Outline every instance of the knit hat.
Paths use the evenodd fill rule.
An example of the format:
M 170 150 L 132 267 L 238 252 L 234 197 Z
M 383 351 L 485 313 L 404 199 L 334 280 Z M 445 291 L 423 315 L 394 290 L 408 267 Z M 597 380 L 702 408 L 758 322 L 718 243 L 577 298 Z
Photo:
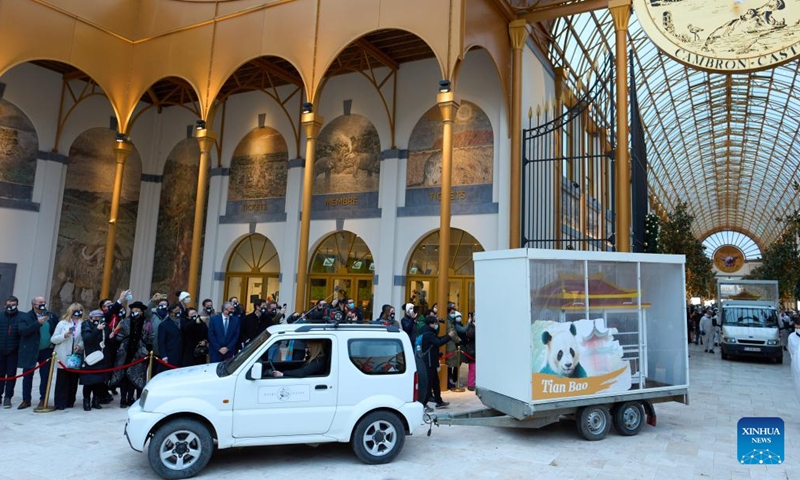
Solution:
M 183 302 L 185 299 L 190 298 L 190 294 L 187 292 L 183 291 L 179 294 L 178 298 L 180 302 Z
M 411 315 L 413 312 L 414 308 L 414 304 L 412 303 L 407 303 L 405 306 L 404 311 L 405 309 L 406 314 Z
M 99 310 L 94 310 L 89 313 L 89 316 L 90 318 L 95 317 L 104 317 L 104 315 L 103 311 L 98 309 Z

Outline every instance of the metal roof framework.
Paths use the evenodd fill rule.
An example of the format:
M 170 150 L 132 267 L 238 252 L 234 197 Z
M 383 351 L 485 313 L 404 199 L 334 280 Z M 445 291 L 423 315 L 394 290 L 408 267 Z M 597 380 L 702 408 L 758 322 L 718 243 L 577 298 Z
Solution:
M 800 168 L 798 137 L 800 130 L 800 95 L 793 87 L 798 78 L 799 61 L 794 61 L 771 70 L 733 75 L 710 73 L 684 66 L 661 52 L 645 35 L 634 14 L 631 18 L 628 33 L 629 51 L 634 63 L 640 108 L 648 145 L 648 185 L 653 197 L 669 212 L 681 201 L 686 202 L 695 220 L 692 233 L 702 240 L 717 232 L 734 231 L 750 237 L 761 250 L 779 237 L 784 227 L 780 219 L 796 208 L 799 189 L 793 187 Z M 615 52 L 614 27 L 609 10 L 602 9 L 557 19 L 553 25 L 548 53 L 553 66 L 568 68 L 569 74 L 565 81 L 574 93 L 590 85 L 604 57 Z

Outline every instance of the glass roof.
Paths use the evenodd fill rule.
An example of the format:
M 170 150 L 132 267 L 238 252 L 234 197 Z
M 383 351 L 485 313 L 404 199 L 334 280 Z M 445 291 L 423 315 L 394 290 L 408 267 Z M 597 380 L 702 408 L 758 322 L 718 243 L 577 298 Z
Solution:
M 771 70 L 735 75 L 715 74 L 688 68 L 661 53 L 643 32 L 634 14 L 629 25 L 629 50 L 633 61 L 641 116 L 645 127 L 649 167 L 648 180 L 650 192 L 670 212 L 679 201 L 685 201 L 695 219 L 693 230 L 696 237 L 704 238 L 715 232 L 726 230 L 742 232 L 764 247 L 780 236 L 783 224 L 777 219 L 793 209 L 798 191 L 791 186 L 798 173 L 799 157 L 797 137 L 800 126 L 800 98 L 793 88 L 798 75 L 798 62 L 794 61 Z M 608 54 L 614 51 L 614 26 L 608 9 L 557 19 L 551 30 L 553 40 L 549 47 L 549 55 L 554 67 L 567 67 L 569 71 L 567 82 L 573 91 L 592 84 L 594 73 Z
M 703 241 L 706 256 L 713 259 L 715 251 L 724 245 L 732 245 L 737 247 L 744 253 L 746 261 L 761 259 L 761 252 L 758 246 L 747 236 L 738 232 L 728 231 L 722 231 L 711 235 Z

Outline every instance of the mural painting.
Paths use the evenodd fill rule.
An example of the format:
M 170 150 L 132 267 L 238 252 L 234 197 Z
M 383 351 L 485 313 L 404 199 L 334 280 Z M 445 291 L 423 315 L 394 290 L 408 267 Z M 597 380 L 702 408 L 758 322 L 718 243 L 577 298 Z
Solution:
M 72 302 L 81 302 L 86 309 L 96 308 L 101 288 L 109 217 L 115 172 L 116 161 L 114 156 L 115 132 L 105 128 L 93 128 L 82 133 L 74 142 L 70 149 L 60 221 L 50 305 L 50 311 L 61 312 Z M 117 224 L 116 239 L 111 287 L 112 296 L 129 285 L 141 176 L 141 160 L 138 152 L 134 146 L 125 164 Z
M 286 192 L 288 152 L 287 144 L 279 132 L 269 127 L 255 129 L 248 133 L 237 146 L 233 154 L 230 170 L 230 180 L 228 194 L 228 201 L 251 200 L 269 198 L 284 197 Z
M 314 168 L 314 195 L 329 194 L 377 192 L 379 184 L 380 162 L 381 149 L 378 132 L 369 120 L 363 116 L 353 114 L 336 117 L 322 129 L 317 140 L 316 157 Z
M 38 138 L 32 122 L 20 109 L 8 101 L 0 99 L 0 197 L 27 200 L 31 200 L 36 166 L 36 157 L 38 150 Z
M 487 116 L 479 106 L 464 100 L 457 112 L 453 130 L 453 168 L 452 187 L 487 184 L 492 184 L 493 152 L 493 132 L 491 124 Z M 442 117 L 438 106 L 434 106 L 423 115 L 413 129 L 409 142 L 407 177 L 406 185 L 408 189 L 439 187 L 441 183 Z
M 200 152 L 198 141 L 193 138 L 187 138 L 178 143 L 169 154 L 164 168 L 158 222 L 151 291 L 170 294 L 188 288 L 188 276 L 194 219 L 194 210 L 197 191 L 198 165 Z

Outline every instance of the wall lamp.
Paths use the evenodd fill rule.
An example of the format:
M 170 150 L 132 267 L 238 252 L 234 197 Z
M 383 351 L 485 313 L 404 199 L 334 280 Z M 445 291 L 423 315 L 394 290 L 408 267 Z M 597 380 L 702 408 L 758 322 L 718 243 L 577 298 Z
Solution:
M 125 143 L 127 142 L 131 139 L 124 134 L 120 132 L 116 132 L 115 137 L 116 142 L 119 143 Z
M 313 104 L 309 102 L 305 102 L 302 106 L 302 113 L 306 114 L 314 112 L 313 111 Z
M 206 123 L 204 120 L 200 119 L 199 118 L 196 122 L 196 130 L 202 130 L 206 129 Z
M 445 79 L 446 80 L 440 80 L 439 83 L 439 92 L 442 93 L 447 93 L 451 91 L 451 83 L 450 81 Z

